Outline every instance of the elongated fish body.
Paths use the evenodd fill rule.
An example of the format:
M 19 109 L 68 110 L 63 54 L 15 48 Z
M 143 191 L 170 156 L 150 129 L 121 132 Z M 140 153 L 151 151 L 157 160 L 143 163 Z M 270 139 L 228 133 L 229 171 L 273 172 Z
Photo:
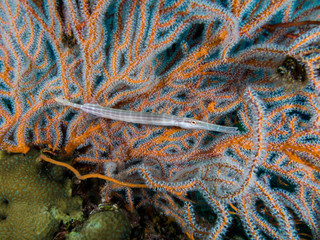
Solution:
M 85 112 L 96 116 L 110 119 L 134 123 L 144 124 L 151 125 L 170 126 L 174 126 L 187 129 L 201 129 L 211 131 L 221 132 L 226 133 L 237 133 L 238 131 L 236 127 L 229 127 L 218 125 L 212 124 L 205 122 L 189 118 L 182 117 L 170 115 L 153 113 L 144 112 L 140 112 L 104 107 L 97 104 L 93 104 L 87 103 L 82 105 L 70 102 L 68 100 L 61 98 L 55 98 L 55 101 L 63 105 L 72 107 L 80 109 Z
M 169 126 L 177 126 L 176 120 L 176 116 L 167 115 L 163 114 L 159 114 L 144 112 L 139 112 L 127 110 L 117 109 L 105 107 L 99 105 L 93 104 L 85 104 L 81 106 L 82 110 L 86 112 L 97 116 L 106 118 L 116 120 L 134 123 L 154 125 Z

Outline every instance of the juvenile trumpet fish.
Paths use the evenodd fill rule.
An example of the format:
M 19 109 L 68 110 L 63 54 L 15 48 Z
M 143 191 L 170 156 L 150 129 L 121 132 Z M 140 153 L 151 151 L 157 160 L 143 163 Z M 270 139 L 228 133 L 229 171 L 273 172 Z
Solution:
M 116 120 L 134 123 L 152 125 L 170 126 L 174 126 L 186 129 L 200 129 L 204 130 L 220 132 L 225 133 L 237 133 L 238 131 L 237 127 L 230 127 L 213 124 L 189 118 L 170 115 L 161 114 L 145 112 L 139 112 L 127 110 L 117 109 L 105 107 L 95 104 L 86 103 L 82 105 L 80 104 L 73 103 L 65 99 L 57 97 L 55 101 L 65 106 L 68 106 L 80 109 L 85 112 L 100 117 Z

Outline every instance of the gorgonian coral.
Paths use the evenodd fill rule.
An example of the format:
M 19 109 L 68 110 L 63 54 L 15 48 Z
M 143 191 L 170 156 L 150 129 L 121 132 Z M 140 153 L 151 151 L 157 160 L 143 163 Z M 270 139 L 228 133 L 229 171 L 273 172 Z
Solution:
M 319 102 L 318 98 L 319 44 L 319 3 L 301 0 L 259 1 L 160 0 L 136 1 L 83 1 L 61 0 L 33 1 L 29 0 L 11 1 L 1 0 L 0 5 L 0 129 L 1 148 L 15 152 L 27 152 L 31 146 L 49 147 L 52 151 L 76 155 L 75 161 L 96 165 L 95 172 L 115 180 L 106 183 L 104 194 L 107 199 L 117 192 L 124 196 L 130 209 L 149 202 L 175 217 L 191 239 L 199 235 L 221 239 L 235 218 L 239 218 L 247 234 L 255 238 L 269 237 L 282 239 L 315 238 L 319 235 Z M 207 131 L 140 125 L 91 117 L 79 110 L 63 107 L 54 101 L 57 96 L 78 103 L 91 103 L 128 110 L 162 113 L 193 118 L 220 125 L 240 127 L 242 133 L 226 135 Z M 200 201 L 209 207 L 213 220 L 201 215 L 198 206 Z M 304 68 L 305 74 L 303 86 L 298 84 Z M 297 64 L 284 64 L 289 57 Z M 298 72 L 295 66 L 302 66 Z

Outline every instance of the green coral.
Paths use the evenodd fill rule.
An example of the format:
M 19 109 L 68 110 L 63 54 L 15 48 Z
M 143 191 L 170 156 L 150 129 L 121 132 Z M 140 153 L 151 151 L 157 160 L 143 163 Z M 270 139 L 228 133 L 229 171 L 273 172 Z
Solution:
M 108 209 L 110 210 L 97 212 L 92 214 L 82 227 L 81 229 L 76 229 L 69 234 L 66 240 L 124 240 L 129 239 L 131 230 L 131 225 L 126 216 L 122 212 L 115 209 Z
M 65 177 L 65 168 L 37 161 L 40 153 L 35 150 L 31 150 L 26 155 L 20 154 L 7 154 L 3 151 L 0 151 L 0 239 L 4 240 L 8 239 L 13 240 L 18 240 L 23 239 L 27 240 L 42 239 L 48 240 L 53 238 L 55 232 L 59 230 L 59 225 L 61 221 L 65 223 L 73 219 L 80 219 L 82 215 L 81 209 L 82 201 L 79 197 L 71 197 L 71 180 Z

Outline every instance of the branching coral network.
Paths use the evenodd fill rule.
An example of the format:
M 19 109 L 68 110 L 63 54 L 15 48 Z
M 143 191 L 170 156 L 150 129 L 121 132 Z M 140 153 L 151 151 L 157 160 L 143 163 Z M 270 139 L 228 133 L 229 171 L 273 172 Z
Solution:
M 120 0 L 116 1 L 30 0 L 0 1 L 0 148 L 8 151 L 25 153 L 33 146 L 48 148 L 52 152 L 75 156 L 75 161 L 94 165 L 96 169 L 84 177 L 72 166 L 66 166 L 80 178 L 99 177 L 107 180 L 103 193 L 106 200 L 115 195 L 122 196 L 129 210 L 150 203 L 174 217 L 191 239 L 222 239 L 236 219 L 240 220 L 244 232 L 252 239 L 316 239 L 320 234 L 320 161 L 319 157 L 320 137 L 319 124 L 320 2 L 307 0 L 253 1 L 175 0 Z M 240 128 L 240 133 L 226 134 L 209 131 L 137 124 L 94 117 L 75 108 L 62 106 L 53 99 L 62 98 L 78 104 L 89 103 L 126 110 L 172 115 L 191 118 L 214 124 Z M 211 218 L 198 209 L 205 205 Z M 43 160 L 56 161 L 43 156 Z

